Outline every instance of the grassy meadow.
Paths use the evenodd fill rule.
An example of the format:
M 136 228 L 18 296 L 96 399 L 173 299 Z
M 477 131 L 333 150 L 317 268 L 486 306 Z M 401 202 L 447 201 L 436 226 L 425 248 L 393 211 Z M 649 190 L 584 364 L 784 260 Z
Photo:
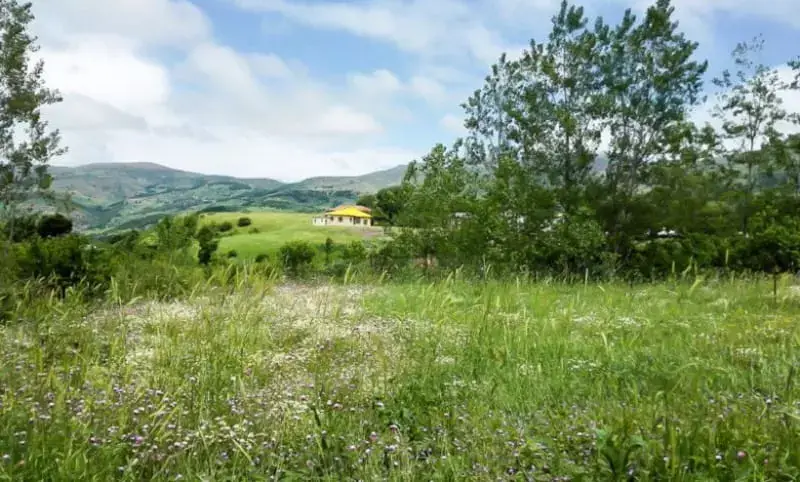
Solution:
M 281 212 L 242 212 L 240 213 L 206 213 L 201 220 L 205 223 L 214 222 L 218 224 L 227 221 L 232 223 L 235 227 L 231 235 L 222 237 L 218 250 L 223 254 L 233 250 L 243 259 L 254 258 L 260 254 L 270 254 L 276 252 L 283 244 L 293 241 L 305 241 L 317 245 L 323 244 L 329 236 L 335 243 L 345 243 L 383 236 L 383 229 L 379 227 L 359 228 L 328 226 L 314 226 L 311 221 L 317 214 Z M 243 227 L 235 226 L 240 217 L 249 217 L 253 223 L 249 226 Z
M 452 279 L 432 284 L 273 284 L 250 280 L 226 290 L 199 287 L 191 298 L 170 302 L 137 302 L 88 308 L 79 302 L 43 300 L 37 321 L 0 327 L 0 479 L 7 480 L 632 480 L 793 480 L 800 476 L 800 391 L 797 387 L 800 288 L 783 279 L 774 298 L 771 282 L 678 283 L 633 287 L 619 284 L 578 286 L 514 283 L 468 283 Z

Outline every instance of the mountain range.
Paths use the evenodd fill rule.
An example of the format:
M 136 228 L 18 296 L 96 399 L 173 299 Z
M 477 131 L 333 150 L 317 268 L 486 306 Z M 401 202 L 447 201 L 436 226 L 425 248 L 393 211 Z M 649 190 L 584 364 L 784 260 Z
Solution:
M 266 178 L 249 179 L 187 172 L 151 163 L 97 163 L 74 167 L 51 166 L 49 171 L 54 177 L 53 190 L 70 196 L 74 208 L 72 215 L 78 229 L 98 231 L 113 229 L 141 228 L 154 223 L 163 216 L 188 211 L 280 210 L 306 212 L 314 212 L 343 203 L 354 202 L 359 195 L 378 191 L 382 188 L 401 183 L 407 165 L 357 176 L 312 177 L 298 182 L 288 183 Z

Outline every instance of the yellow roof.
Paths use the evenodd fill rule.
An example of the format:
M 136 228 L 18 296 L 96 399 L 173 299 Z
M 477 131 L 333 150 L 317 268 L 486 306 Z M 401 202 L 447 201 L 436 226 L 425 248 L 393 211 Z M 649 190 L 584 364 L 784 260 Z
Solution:
M 345 208 L 336 210 L 326 213 L 326 215 L 333 216 L 345 216 L 361 218 L 371 218 L 372 216 L 356 208 L 352 207 L 347 207 Z

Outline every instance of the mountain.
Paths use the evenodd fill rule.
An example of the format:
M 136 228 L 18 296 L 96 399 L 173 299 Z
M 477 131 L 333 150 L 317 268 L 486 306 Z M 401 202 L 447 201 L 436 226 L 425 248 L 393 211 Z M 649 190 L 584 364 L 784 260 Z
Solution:
M 73 215 L 79 227 L 85 230 L 140 228 L 153 223 L 163 216 L 188 211 L 235 211 L 247 209 L 267 209 L 312 212 L 355 200 L 360 194 L 375 192 L 381 188 L 400 183 L 405 172 L 405 165 L 360 176 L 316 177 L 293 183 L 285 183 L 272 179 L 252 179 L 194 173 L 170 168 L 152 163 L 99 163 L 73 167 L 51 166 L 50 171 L 54 178 L 53 191 L 69 194 L 75 208 Z

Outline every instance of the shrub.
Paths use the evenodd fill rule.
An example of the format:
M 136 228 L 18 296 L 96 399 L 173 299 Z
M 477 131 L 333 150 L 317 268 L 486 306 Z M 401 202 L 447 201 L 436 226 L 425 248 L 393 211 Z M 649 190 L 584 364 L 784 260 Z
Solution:
M 113 274 L 107 251 L 94 245 L 85 237 L 76 235 L 69 235 L 47 239 L 34 239 L 30 243 L 21 246 L 17 253 L 17 260 L 18 274 L 20 279 L 45 279 L 46 284 L 62 293 L 71 286 L 83 285 L 103 292 Z
M 43 238 L 47 238 L 63 236 L 71 233 L 73 228 L 73 224 L 72 220 L 61 214 L 45 215 L 39 221 L 37 227 L 38 235 Z
M 235 258 L 238 256 L 238 252 L 235 250 L 231 250 L 225 255 L 229 258 Z
M 386 272 L 390 273 L 402 270 L 408 267 L 412 259 L 412 246 L 406 239 L 399 237 L 390 241 L 379 244 L 372 249 L 368 256 L 368 258 L 373 269 L 378 272 Z
M 249 228 L 248 233 L 252 234 L 256 234 L 260 233 L 260 230 L 256 227 L 254 227 L 250 229 Z
M 197 237 L 200 247 L 198 254 L 198 260 L 200 264 L 205 265 L 209 264 L 218 247 L 218 241 L 214 239 L 214 227 L 210 226 L 203 226 L 198 232 Z
M 289 274 L 296 275 L 304 274 L 310 266 L 314 259 L 316 252 L 310 244 L 304 241 L 294 241 L 284 244 L 280 249 L 280 258 L 283 266 Z
M 230 221 L 226 221 L 221 223 L 217 226 L 218 231 L 221 232 L 228 232 L 232 230 L 233 229 L 233 225 Z
M 256 255 L 255 262 L 258 263 L 262 263 L 269 260 L 269 255 L 264 253 L 263 253 Z
M 241 227 L 245 227 L 250 225 L 252 224 L 252 220 L 248 217 L 240 217 L 237 222 L 237 226 Z
M 37 236 L 38 226 L 38 217 L 35 215 L 23 215 L 11 219 L 2 225 L 2 231 L 3 237 L 9 239 L 13 242 L 22 242 L 33 239 Z
M 322 247 L 323 251 L 325 255 L 325 264 L 330 264 L 331 256 L 335 248 L 335 244 L 332 238 L 327 237 Z
M 367 259 L 367 250 L 363 242 L 359 241 L 353 241 L 344 247 L 342 254 L 342 259 L 349 264 L 359 264 L 363 262 Z

